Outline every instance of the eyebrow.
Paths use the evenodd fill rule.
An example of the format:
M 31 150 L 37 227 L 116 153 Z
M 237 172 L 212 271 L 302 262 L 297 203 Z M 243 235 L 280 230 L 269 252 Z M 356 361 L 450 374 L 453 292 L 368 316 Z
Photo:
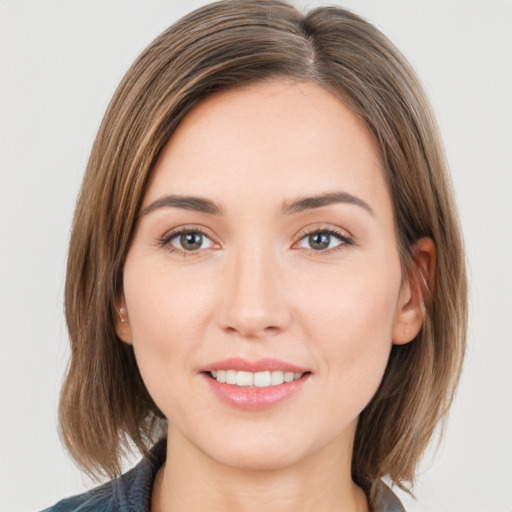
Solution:
M 198 197 L 190 196 L 168 195 L 156 200 L 145 208 L 142 212 L 142 215 L 146 215 L 158 209 L 166 207 L 180 208 L 218 216 L 222 214 L 220 207 L 210 200 Z
M 285 202 L 282 209 L 283 215 L 288 215 L 326 206 L 333 204 L 352 204 L 367 210 L 371 215 L 375 215 L 372 209 L 364 200 L 346 192 L 330 192 L 324 194 L 308 197 L 301 198 L 290 202 Z M 158 209 L 168 207 L 184 209 L 218 216 L 222 215 L 222 209 L 212 201 L 204 198 L 191 196 L 167 195 L 156 200 L 145 208 L 142 212 L 142 215 L 146 215 Z
M 345 204 L 350 204 L 358 206 L 368 211 L 373 216 L 374 212 L 367 202 L 353 195 L 346 192 L 330 192 L 315 196 L 301 198 L 284 204 L 282 212 L 287 215 L 322 207 L 340 203 Z

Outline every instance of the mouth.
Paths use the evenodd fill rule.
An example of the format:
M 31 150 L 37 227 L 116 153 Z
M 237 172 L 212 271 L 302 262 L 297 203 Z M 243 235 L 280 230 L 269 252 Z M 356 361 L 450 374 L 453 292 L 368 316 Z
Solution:
M 255 411 L 270 408 L 300 392 L 304 387 L 312 374 L 309 370 L 286 362 L 272 359 L 264 359 L 254 362 L 236 358 L 216 362 L 201 369 L 208 387 L 224 402 L 236 408 Z
M 304 375 L 311 372 L 295 372 L 278 370 L 272 371 L 268 370 L 256 372 L 244 371 L 238 371 L 234 369 L 226 370 L 214 370 L 206 373 L 213 379 L 220 383 L 225 383 L 229 385 L 240 387 L 247 387 L 264 388 L 276 386 L 295 381 L 299 379 Z

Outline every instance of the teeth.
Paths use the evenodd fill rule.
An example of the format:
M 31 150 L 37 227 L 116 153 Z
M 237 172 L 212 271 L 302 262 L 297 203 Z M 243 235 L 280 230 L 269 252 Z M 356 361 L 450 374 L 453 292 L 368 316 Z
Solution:
M 236 372 L 233 370 L 229 370 L 236 374 L 236 378 L 235 382 L 226 382 L 228 383 L 235 384 L 238 386 L 252 386 L 253 384 L 254 377 L 253 373 L 244 371 L 240 371 Z
M 280 371 L 275 371 L 271 372 L 271 385 L 278 385 L 283 383 L 284 381 L 284 372 Z
M 302 373 L 287 372 L 279 371 L 272 371 L 253 372 L 230 370 L 219 370 L 211 372 L 212 377 L 219 382 L 244 387 L 256 387 L 261 388 L 289 383 L 302 377 Z
M 237 372 L 233 370 L 227 370 L 226 373 L 226 383 L 229 384 L 233 385 L 237 384 Z
M 272 378 L 271 373 L 270 371 L 263 371 L 265 372 L 260 372 L 254 373 L 253 380 L 253 385 L 256 387 L 261 387 L 259 388 L 271 386 L 272 382 Z

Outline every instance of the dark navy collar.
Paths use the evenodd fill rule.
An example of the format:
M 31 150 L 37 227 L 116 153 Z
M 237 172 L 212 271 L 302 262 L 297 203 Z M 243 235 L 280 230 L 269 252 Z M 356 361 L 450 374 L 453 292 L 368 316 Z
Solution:
M 161 439 L 134 468 L 117 478 L 85 493 L 62 500 L 54 506 L 44 510 L 44 512 L 151 512 L 151 498 L 153 485 L 156 475 L 166 458 L 166 439 Z
M 380 481 L 378 485 L 373 505 L 373 512 L 406 512 L 402 504 L 398 498 L 388 486 L 384 482 Z

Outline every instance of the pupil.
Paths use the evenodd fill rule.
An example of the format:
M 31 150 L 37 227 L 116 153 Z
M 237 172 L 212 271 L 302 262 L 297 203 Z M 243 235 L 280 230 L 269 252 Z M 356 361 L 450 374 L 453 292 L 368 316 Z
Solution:
M 180 240 L 182 247 L 189 250 L 196 249 L 200 248 L 202 241 L 202 235 L 199 233 L 188 233 L 180 236 Z
M 310 235 L 309 236 L 309 240 L 310 246 L 314 249 L 324 249 L 329 247 L 330 241 L 330 235 L 325 233 L 318 233 Z

